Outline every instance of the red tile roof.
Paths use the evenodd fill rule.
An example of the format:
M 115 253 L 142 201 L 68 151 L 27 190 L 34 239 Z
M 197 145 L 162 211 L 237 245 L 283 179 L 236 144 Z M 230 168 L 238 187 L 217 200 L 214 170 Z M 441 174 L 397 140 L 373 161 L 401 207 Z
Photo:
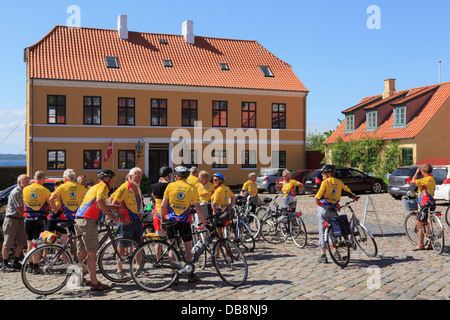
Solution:
M 256 41 L 226 39 L 196 36 L 194 44 L 188 44 L 182 35 L 129 32 L 128 40 L 119 39 L 117 30 L 86 28 L 70 28 L 63 26 L 56 26 L 38 42 L 28 48 L 29 77 L 37 79 L 54 79 L 130 83 L 237 88 L 308 92 L 306 88 L 294 73 L 290 65 L 275 56 Z M 106 68 L 105 56 L 117 56 L 119 69 Z M 275 77 L 264 77 L 258 65 L 268 65 Z M 170 59 L 174 65 L 171 69 L 163 66 L 162 59 Z M 227 63 L 230 71 L 222 71 L 218 63 Z M 159 39 L 166 39 L 168 44 L 161 44 Z
M 450 82 L 446 82 L 438 85 L 436 85 L 410 89 L 407 96 L 397 101 L 402 101 L 405 103 L 426 93 L 432 90 L 436 90 L 426 104 L 414 118 L 403 128 L 393 128 L 393 113 L 374 131 L 366 131 L 366 120 L 353 132 L 349 133 L 345 133 L 345 121 L 343 121 L 328 139 L 323 143 L 326 144 L 335 143 L 340 136 L 345 141 L 358 140 L 364 137 L 378 138 L 383 140 L 398 139 L 412 138 L 416 136 L 435 114 L 440 108 L 446 100 L 450 99 Z M 396 101 L 390 104 L 392 105 L 398 102 Z M 401 91 L 398 91 L 393 94 L 397 94 Z

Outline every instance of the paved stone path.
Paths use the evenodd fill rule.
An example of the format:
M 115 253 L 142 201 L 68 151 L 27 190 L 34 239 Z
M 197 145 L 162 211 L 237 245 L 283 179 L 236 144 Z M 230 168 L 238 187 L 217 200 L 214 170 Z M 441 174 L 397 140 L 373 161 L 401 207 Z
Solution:
M 194 300 L 338 300 L 391 300 L 432 299 L 441 300 L 450 298 L 450 251 L 448 246 L 440 257 L 432 251 L 412 252 L 411 245 L 404 234 L 402 225 L 404 214 L 401 201 L 391 199 L 388 194 L 372 195 L 382 222 L 383 236 L 374 216 L 368 214 L 366 224 L 375 235 L 379 250 L 379 257 L 369 258 L 359 251 L 353 251 L 348 267 L 341 269 L 333 263 L 323 264 L 316 263 L 319 253 L 316 243 L 318 238 L 315 213 L 315 206 L 311 197 L 306 195 L 299 197 L 299 205 L 303 210 L 303 219 L 307 225 L 308 235 L 307 248 L 299 249 L 290 240 L 283 244 L 273 245 L 260 240 L 254 252 L 246 255 L 249 265 L 249 276 L 246 284 L 238 288 L 229 287 L 222 282 L 211 265 L 208 269 L 196 272 L 202 280 L 195 284 L 188 284 L 186 278 L 182 278 L 179 285 L 158 293 L 150 293 L 139 289 L 134 283 L 114 284 L 113 289 L 105 292 L 91 292 L 87 288 L 76 292 L 65 290 L 47 297 L 40 297 L 28 291 L 21 282 L 20 273 L 0 273 L 0 300 Z M 355 207 L 360 218 L 364 202 L 364 196 Z M 446 239 L 450 239 L 447 226 L 445 234 Z M 437 207 L 441 210 L 447 208 L 442 204 Z

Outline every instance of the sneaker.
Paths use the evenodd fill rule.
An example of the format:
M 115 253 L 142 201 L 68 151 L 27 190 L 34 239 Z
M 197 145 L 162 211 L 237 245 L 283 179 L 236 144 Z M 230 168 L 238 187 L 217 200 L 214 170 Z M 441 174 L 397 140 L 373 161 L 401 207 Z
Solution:
M 321 255 L 318 260 L 319 263 L 328 263 L 328 261 L 326 255 Z
M 15 271 L 14 268 L 11 267 L 8 263 L 4 261 L 2 265 L 2 272 L 7 273 Z
M 340 254 L 338 253 L 340 252 L 336 252 L 335 251 L 334 256 L 336 259 L 336 260 L 341 261 L 343 260 Z
M 19 261 L 20 260 L 14 260 L 11 265 L 11 267 L 15 270 L 21 270 L 22 265 L 21 264 Z

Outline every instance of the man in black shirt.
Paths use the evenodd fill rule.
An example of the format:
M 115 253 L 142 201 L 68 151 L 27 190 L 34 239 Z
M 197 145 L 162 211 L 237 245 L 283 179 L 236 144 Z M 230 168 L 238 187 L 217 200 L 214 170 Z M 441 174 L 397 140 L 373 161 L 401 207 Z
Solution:
M 172 174 L 173 170 L 169 167 L 165 166 L 160 169 L 160 177 L 159 182 L 153 185 L 153 189 L 152 194 L 155 200 L 155 204 L 154 215 L 153 221 L 156 233 L 163 236 L 163 232 L 161 228 L 161 205 L 165 190 L 172 179 Z

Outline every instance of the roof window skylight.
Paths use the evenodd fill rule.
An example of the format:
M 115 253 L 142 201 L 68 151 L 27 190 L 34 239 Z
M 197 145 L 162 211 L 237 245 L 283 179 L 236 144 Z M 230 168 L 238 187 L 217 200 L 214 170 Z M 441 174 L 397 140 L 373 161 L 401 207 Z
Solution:
M 172 61 L 168 59 L 163 59 L 163 63 L 164 67 L 173 67 Z
M 228 71 L 230 70 L 228 64 L 226 63 L 219 63 L 219 66 L 222 68 L 220 69 L 224 71 Z
M 117 57 L 111 56 L 105 56 L 106 67 L 109 68 L 119 68 L 118 64 Z
M 265 77 L 274 77 L 273 73 L 272 73 L 270 68 L 268 67 L 270 66 L 266 66 L 260 65 L 259 67 L 261 71 Z

